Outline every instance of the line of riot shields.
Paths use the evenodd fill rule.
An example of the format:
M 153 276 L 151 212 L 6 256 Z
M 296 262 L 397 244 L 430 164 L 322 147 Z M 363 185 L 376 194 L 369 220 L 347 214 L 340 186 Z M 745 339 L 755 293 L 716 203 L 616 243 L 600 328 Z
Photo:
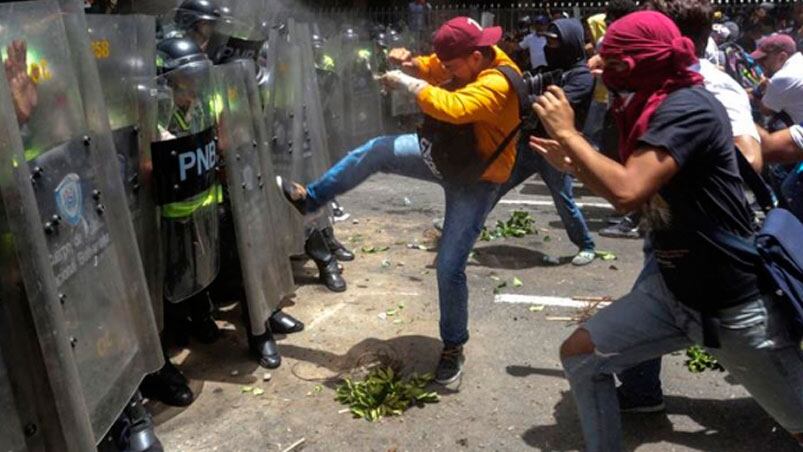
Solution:
M 295 293 L 291 256 L 308 255 L 322 272 L 340 272 L 333 253 L 333 209 L 313 218 L 302 217 L 287 203 L 275 182 L 277 174 L 296 181 L 313 181 L 354 146 L 393 127 L 391 118 L 417 114 L 406 99 L 382 96 L 375 75 L 387 69 L 382 55 L 389 45 L 403 45 L 403 37 L 383 35 L 381 43 L 352 27 L 341 27 L 324 38 L 319 25 L 277 18 L 270 1 L 184 0 L 164 17 L 137 15 L 86 15 L 81 0 L 31 0 L 0 3 L 0 42 L 6 75 L 0 78 L 0 258 L 3 282 L 0 286 L 0 407 L 6 415 L 0 431 L 0 450 L 161 450 L 142 398 L 155 399 L 187 384 L 169 360 L 168 330 L 185 329 L 206 339 L 215 339 L 214 304 L 239 300 L 252 354 L 265 367 L 277 367 L 280 361 L 271 330 L 299 331 L 304 324 L 281 312 L 282 302 Z M 176 406 L 192 403 L 192 392 L 174 400 Z M 173 389 L 154 389 L 153 376 Z M 314 250 L 316 236 L 327 250 Z M 186 3 L 198 7 L 187 17 Z

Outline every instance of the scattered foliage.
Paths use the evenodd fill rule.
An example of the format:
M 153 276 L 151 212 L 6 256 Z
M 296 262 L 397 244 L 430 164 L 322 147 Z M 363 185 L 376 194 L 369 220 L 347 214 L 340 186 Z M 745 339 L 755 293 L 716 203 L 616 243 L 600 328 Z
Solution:
M 688 370 L 693 373 L 700 373 L 709 370 L 725 371 L 724 367 L 718 363 L 717 359 L 704 350 L 702 347 L 695 345 L 686 349 L 686 355 L 688 359 L 684 362 Z
M 522 211 L 513 211 L 510 218 L 506 221 L 499 220 L 493 229 L 483 228 L 480 238 L 483 242 L 512 237 L 520 238 L 532 234 L 537 234 L 535 227 L 535 220 L 528 212 Z
M 389 367 L 373 369 L 364 380 L 355 381 L 347 377 L 336 390 L 336 401 L 349 406 L 352 414 L 357 418 L 362 418 L 372 422 L 376 421 L 385 416 L 399 416 L 412 405 L 421 406 L 427 403 L 435 403 L 439 401 L 437 393 L 425 390 L 434 377 L 430 374 L 420 375 L 414 374 L 405 379 L 404 379 Z

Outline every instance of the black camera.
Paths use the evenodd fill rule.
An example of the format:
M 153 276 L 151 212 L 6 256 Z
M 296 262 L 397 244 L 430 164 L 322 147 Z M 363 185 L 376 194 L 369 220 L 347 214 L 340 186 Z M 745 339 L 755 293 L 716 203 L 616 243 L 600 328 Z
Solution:
M 522 76 L 526 90 L 527 98 L 527 103 L 526 107 L 522 109 L 522 130 L 525 135 L 531 135 L 546 136 L 546 132 L 541 125 L 539 120 L 531 106 L 536 101 L 538 97 L 544 94 L 547 88 L 552 85 L 563 87 L 564 83 L 564 75 L 563 71 L 559 69 L 535 73 L 525 72 Z
M 533 74 L 529 72 L 524 73 L 523 77 L 527 90 L 530 101 L 534 103 L 537 97 L 543 95 L 547 87 L 553 85 L 562 87 L 564 82 L 563 71 L 559 69 L 549 71 L 541 72 Z

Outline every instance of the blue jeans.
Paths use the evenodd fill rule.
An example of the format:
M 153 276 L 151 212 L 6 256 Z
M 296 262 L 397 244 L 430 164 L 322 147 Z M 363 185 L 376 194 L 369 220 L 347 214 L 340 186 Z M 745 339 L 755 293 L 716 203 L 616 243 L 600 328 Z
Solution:
M 598 102 L 593 100 L 590 104 L 589 109 L 584 126 L 583 133 L 594 147 L 598 149 L 602 148 L 602 136 L 604 125 L 606 112 L 608 108 L 607 102 Z
M 621 384 L 619 390 L 625 398 L 635 403 L 649 404 L 663 402 L 662 386 L 660 376 L 662 365 L 662 356 L 643 362 L 619 372 L 617 376 Z M 646 279 L 659 271 L 649 236 L 644 242 L 643 250 L 644 258 L 644 267 L 634 286 L 634 290 Z M 657 297 L 663 295 L 670 297 L 668 301 L 674 301 L 674 295 L 669 291 L 665 291 L 654 294 Z
M 582 213 L 576 204 L 573 196 L 572 175 L 560 172 L 547 162 L 541 155 L 530 149 L 526 140 L 520 140 L 515 165 L 510 178 L 502 187 L 494 204 L 511 190 L 519 185 L 536 173 L 540 175 L 548 188 L 553 199 L 558 213 L 570 239 L 580 250 L 591 251 L 595 249 L 595 244 L 591 236 Z
M 590 334 L 594 347 L 594 352 L 563 358 L 562 363 L 577 405 L 587 451 L 605 451 L 622 450 L 621 425 L 613 375 L 638 363 L 703 342 L 700 315 L 675 300 L 657 269 L 646 267 L 644 272 L 631 292 L 598 313 L 580 327 Z M 716 312 L 721 348 L 709 350 L 730 373 L 779 424 L 794 435 L 803 432 L 803 355 L 798 343 L 789 336 L 787 315 L 772 298 L 763 296 L 752 301 Z
M 313 211 L 324 206 L 334 198 L 356 187 L 377 172 L 391 173 L 440 184 L 444 189 L 446 203 L 444 225 L 437 258 L 437 275 L 440 309 L 440 334 L 445 346 L 460 346 L 468 341 L 468 288 L 465 271 L 469 255 L 499 194 L 500 185 L 486 182 L 480 182 L 466 186 L 451 185 L 436 177 L 425 163 L 420 153 L 418 139 L 415 134 L 378 137 L 351 152 L 337 163 L 319 179 L 307 186 L 307 211 Z

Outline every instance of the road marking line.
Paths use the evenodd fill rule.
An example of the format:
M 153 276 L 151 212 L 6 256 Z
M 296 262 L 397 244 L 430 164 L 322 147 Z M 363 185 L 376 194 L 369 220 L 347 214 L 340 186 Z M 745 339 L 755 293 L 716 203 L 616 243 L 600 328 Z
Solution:
M 315 328 L 318 324 L 328 319 L 344 308 L 347 305 L 344 303 L 338 303 L 328 307 L 324 309 L 323 313 L 317 317 L 308 325 L 307 329 L 311 330 Z
M 503 199 L 498 203 L 508 205 L 519 205 L 542 206 L 553 206 L 555 202 L 551 201 L 531 200 L 513 200 Z M 579 202 L 575 204 L 581 208 L 587 207 L 594 208 L 604 208 L 613 210 L 613 208 L 610 204 L 606 203 L 599 203 L 589 202 L 587 203 Z
M 496 294 L 494 301 L 496 303 L 527 304 L 559 307 L 578 308 L 587 308 L 595 302 L 580 301 L 569 298 L 560 297 L 512 294 Z M 610 305 L 610 302 L 600 302 L 596 305 L 601 308 Z

